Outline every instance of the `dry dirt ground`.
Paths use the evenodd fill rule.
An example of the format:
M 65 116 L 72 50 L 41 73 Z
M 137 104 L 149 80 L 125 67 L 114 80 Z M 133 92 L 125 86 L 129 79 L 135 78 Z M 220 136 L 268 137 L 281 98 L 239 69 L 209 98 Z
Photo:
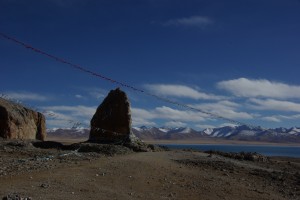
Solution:
M 136 153 L 128 150 L 119 155 L 108 156 L 101 153 L 81 153 L 74 151 L 64 151 L 53 149 L 40 149 L 30 146 L 17 143 L 9 144 L 0 144 L 0 199 L 16 194 L 24 198 L 29 197 L 34 200 L 38 199 L 65 200 L 70 199 L 74 200 L 91 199 L 107 200 L 116 199 L 120 200 L 133 199 L 192 200 L 205 200 L 226 199 L 230 200 L 253 199 L 289 199 L 300 199 L 300 159 L 290 158 L 270 158 L 270 162 L 257 162 L 233 159 L 201 152 L 183 151 L 169 151 Z

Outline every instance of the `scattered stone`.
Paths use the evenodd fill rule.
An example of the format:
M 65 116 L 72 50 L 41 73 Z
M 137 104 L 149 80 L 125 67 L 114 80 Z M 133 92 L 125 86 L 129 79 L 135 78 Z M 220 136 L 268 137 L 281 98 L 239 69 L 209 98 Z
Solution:
M 38 142 L 33 142 L 33 146 L 38 148 L 49 149 L 63 149 L 64 145 L 62 143 L 53 141 L 36 141 Z
M 51 186 L 49 184 L 43 183 L 42 183 L 40 187 L 45 188 L 49 188 Z
M 117 155 L 127 154 L 132 152 L 133 151 L 124 146 L 120 145 L 105 144 L 89 143 L 82 143 L 78 145 L 77 151 L 81 153 L 83 152 L 86 153 L 91 152 L 95 152 L 101 154 L 112 156 Z
M 170 197 L 175 197 L 175 194 L 173 193 L 171 193 L 167 196 Z
M 205 153 L 208 153 L 210 158 L 212 154 L 217 155 L 219 155 L 225 157 L 231 158 L 239 160 L 244 160 L 256 162 L 269 162 L 269 161 L 268 157 L 255 152 L 241 152 L 237 153 L 231 152 L 227 152 L 215 151 L 209 150 L 211 151 L 205 151 Z
M 19 194 L 13 193 L 14 194 L 10 194 L 2 198 L 2 200 L 32 200 L 32 198 L 30 197 L 21 197 Z

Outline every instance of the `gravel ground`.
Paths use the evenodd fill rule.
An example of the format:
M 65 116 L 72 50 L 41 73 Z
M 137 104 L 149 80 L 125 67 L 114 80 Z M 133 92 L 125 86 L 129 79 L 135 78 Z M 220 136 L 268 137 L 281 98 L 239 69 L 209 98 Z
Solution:
M 217 153 L 209 153 L 189 151 L 168 151 L 136 153 L 125 147 L 119 146 L 113 146 L 85 147 L 85 153 L 78 150 L 63 150 L 55 148 L 41 149 L 34 146 L 31 142 L 13 141 L 0 141 L 0 198 L 7 199 L 81 199 L 168 199 L 173 200 L 192 199 L 231 199 L 279 199 L 300 199 L 300 159 L 292 158 L 273 157 L 255 161 L 239 159 Z M 88 149 L 95 151 L 90 153 Z

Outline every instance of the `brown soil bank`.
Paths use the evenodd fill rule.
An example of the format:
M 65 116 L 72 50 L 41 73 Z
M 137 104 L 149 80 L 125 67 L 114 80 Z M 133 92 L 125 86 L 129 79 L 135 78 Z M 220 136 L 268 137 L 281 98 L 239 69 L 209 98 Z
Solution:
M 14 193 L 22 197 L 31 197 L 31 199 L 59 199 L 63 200 L 70 199 L 78 200 L 87 199 L 96 199 L 107 200 L 116 199 L 120 200 L 133 199 L 151 199 L 205 200 L 226 199 L 230 200 L 253 199 L 300 199 L 300 159 L 292 158 L 272 158 L 267 162 L 257 162 L 233 159 L 214 154 L 210 155 L 202 152 L 175 151 L 135 153 L 126 152 L 122 155 L 108 156 L 97 153 L 79 153 L 75 151 L 66 151 L 38 149 L 20 150 L 16 147 L 0 147 L 0 199 Z

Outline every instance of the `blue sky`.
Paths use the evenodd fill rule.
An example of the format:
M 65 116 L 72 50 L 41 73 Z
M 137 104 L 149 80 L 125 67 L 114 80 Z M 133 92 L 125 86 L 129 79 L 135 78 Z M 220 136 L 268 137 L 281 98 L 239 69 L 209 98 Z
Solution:
M 80 65 L 90 70 L 165 98 L 183 103 L 196 108 L 242 122 L 264 127 L 282 127 L 300 126 L 300 55 L 300 0 L 294 0 L 130 0 L 126 1 L 118 0 L 29 0 L 25 1 L 11 0 L 0 0 L 0 31 L 42 50 Z M 118 86 L 104 80 L 94 77 L 35 53 L 4 39 L 0 38 L 0 65 L 1 69 L 0 92 L 23 103 L 46 113 L 48 127 L 70 127 L 76 121 L 88 124 L 97 107 L 109 91 Z M 214 119 L 202 113 L 187 110 L 132 91 L 126 88 L 121 88 L 127 92 L 131 102 L 134 126 L 188 126 L 198 129 L 223 126 L 231 122 Z

